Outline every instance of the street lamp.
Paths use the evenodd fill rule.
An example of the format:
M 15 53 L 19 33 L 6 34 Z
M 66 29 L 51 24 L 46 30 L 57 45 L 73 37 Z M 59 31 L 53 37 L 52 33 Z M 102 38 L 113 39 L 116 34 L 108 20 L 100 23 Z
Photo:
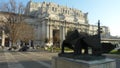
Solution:
M 101 37 L 102 29 L 100 26 L 100 20 L 98 20 L 98 35 L 99 41 L 101 41 Z

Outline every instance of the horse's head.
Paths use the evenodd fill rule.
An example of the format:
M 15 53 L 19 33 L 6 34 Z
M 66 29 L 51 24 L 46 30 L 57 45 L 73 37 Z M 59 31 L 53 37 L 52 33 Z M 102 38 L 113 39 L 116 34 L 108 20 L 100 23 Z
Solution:
M 79 38 L 79 34 L 78 30 L 73 30 L 75 31 L 68 31 L 67 33 L 66 40 L 73 40 L 77 38 Z

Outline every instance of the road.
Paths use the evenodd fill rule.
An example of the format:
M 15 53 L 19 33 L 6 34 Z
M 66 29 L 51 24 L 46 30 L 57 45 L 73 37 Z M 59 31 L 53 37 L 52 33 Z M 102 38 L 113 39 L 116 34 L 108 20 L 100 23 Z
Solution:
M 10 52 L 4 51 L 6 52 L 0 52 L 0 68 L 50 68 L 51 66 L 51 61 L 52 57 L 57 56 L 57 53 L 43 52 L 45 51 L 39 52 Z

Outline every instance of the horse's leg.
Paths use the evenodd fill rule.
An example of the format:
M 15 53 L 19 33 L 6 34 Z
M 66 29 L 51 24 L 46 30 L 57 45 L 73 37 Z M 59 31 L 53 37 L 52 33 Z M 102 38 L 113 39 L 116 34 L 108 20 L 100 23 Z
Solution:
M 83 38 L 82 40 L 82 47 L 84 50 L 84 54 L 88 54 L 88 46 L 85 42 Z
M 80 39 L 78 39 L 75 45 L 74 52 L 75 55 L 81 54 L 82 46 L 81 48 L 81 43 Z
M 88 47 L 89 46 L 85 45 L 85 50 L 84 54 L 88 54 Z
M 64 53 L 65 41 L 65 39 L 62 44 L 61 54 L 62 53 L 63 54 Z
M 81 45 L 79 45 L 78 52 L 78 54 L 82 54 L 82 49 Z

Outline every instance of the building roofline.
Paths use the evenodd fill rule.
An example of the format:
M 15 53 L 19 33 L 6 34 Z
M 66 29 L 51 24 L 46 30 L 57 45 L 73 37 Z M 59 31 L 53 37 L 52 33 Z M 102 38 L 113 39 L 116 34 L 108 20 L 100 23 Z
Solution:
M 0 11 L 0 15 L 1 13 L 4 14 L 9 14 L 18 15 L 20 14 L 9 12 Z M 36 17 L 28 15 L 22 14 L 19 15 L 26 17 L 34 18 Z

